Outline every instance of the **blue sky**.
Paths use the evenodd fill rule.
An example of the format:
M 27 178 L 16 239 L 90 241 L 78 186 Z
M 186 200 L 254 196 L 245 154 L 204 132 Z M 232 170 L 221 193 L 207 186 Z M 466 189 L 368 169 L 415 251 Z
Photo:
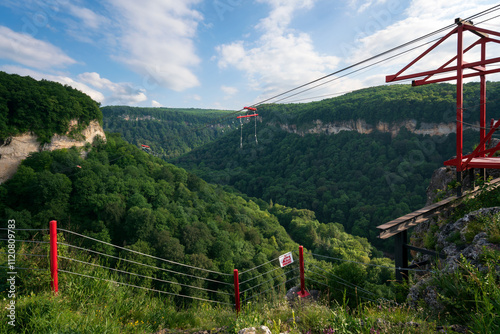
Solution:
M 452 23 L 456 17 L 466 17 L 496 5 L 494 1 L 419 0 L 409 1 L 387 0 L 100 0 L 3 0 L 0 4 L 0 70 L 64 83 L 81 90 L 104 105 L 123 105 L 239 109 L 335 71 Z M 287 101 L 305 101 L 370 86 L 383 85 L 385 75 L 393 74 L 425 49 L 422 49 L 323 86 Z M 453 53 L 453 46 L 445 47 L 421 67 L 428 70 L 445 62 Z M 491 19 L 480 26 L 500 31 L 500 18 L 493 18 L 499 11 L 480 19 Z

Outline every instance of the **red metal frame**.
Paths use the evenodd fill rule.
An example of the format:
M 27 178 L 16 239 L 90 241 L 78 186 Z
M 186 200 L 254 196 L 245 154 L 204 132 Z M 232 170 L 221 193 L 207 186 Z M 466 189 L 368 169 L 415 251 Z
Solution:
M 456 80 L 456 132 L 457 136 L 456 145 L 456 158 L 446 161 L 444 165 L 456 166 L 457 173 L 472 168 L 500 168 L 500 158 L 494 158 L 493 154 L 500 149 L 500 146 L 486 150 L 486 144 L 500 124 L 499 121 L 492 125 L 488 134 L 486 134 L 486 75 L 500 72 L 500 68 L 486 70 L 486 65 L 500 62 L 500 57 L 486 59 L 486 44 L 490 42 L 500 44 L 500 39 L 491 38 L 490 35 L 500 37 L 500 33 L 474 26 L 471 22 L 456 19 L 457 27 L 435 43 L 423 53 L 394 75 L 386 76 L 386 82 L 392 82 L 425 77 L 418 80 L 413 80 L 412 85 L 417 86 L 434 83 Z M 473 153 L 464 156 L 463 151 L 463 78 L 471 78 L 480 76 L 480 143 Z M 455 34 L 457 35 L 457 55 L 435 70 L 421 72 L 412 74 L 401 75 L 408 69 L 423 58 L 442 43 Z M 476 46 L 480 46 L 481 60 L 472 62 L 467 62 L 463 59 L 465 54 Z M 463 42 L 463 34 L 467 30 L 480 38 L 464 49 Z M 434 75 L 449 72 L 457 72 L 449 76 L 433 79 Z M 464 73 L 465 69 L 473 72 Z M 457 65 L 449 65 L 455 61 Z
M 259 115 L 257 114 L 250 114 L 252 115 L 247 115 L 237 116 L 237 119 L 241 118 L 254 117 Z

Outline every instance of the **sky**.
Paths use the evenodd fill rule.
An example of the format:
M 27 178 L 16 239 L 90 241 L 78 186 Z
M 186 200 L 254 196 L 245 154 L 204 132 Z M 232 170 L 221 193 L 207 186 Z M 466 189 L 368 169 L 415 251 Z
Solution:
M 498 5 L 493 1 L 481 0 L 265 0 L 34 0 L 1 0 L 0 5 L 0 71 L 60 82 L 81 90 L 103 105 L 123 105 L 151 107 L 197 108 L 238 110 L 349 66 L 453 23 L 456 17 L 464 18 Z M 287 99 L 282 102 L 306 102 L 345 93 L 357 89 L 385 84 L 385 76 L 395 73 L 423 51 L 423 47 L 388 61 L 344 77 L 332 76 L 329 83 Z M 415 69 L 430 70 L 441 65 L 454 55 L 454 47 L 451 41 L 423 62 L 416 64 Z M 477 19 L 481 28 L 500 31 L 500 10 Z

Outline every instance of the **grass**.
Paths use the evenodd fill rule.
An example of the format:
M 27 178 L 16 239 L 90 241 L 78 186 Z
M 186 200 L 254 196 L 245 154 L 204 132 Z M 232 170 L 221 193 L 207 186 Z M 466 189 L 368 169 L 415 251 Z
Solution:
M 355 309 L 348 308 L 346 300 L 343 305 L 337 304 L 329 305 L 323 302 L 315 303 L 299 303 L 292 307 L 281 298 L 265 302 L 243 304 L 241 313 L 237 315 L 232 307 L 199 302 L 183 307 L 176 306 L 172 298 L 146 293 L 139 289 L 117 285 L 109 282 L 61 273 L 60 278 L 60 293 L 56 295 L 50 291 L 48 281 L 40 283 L 46 287 L 37 292 L 20 294 L 16 300 L 16 328 L 11 328 L 6 321 L 0 321 L 0 333 L 16 332 L 22 333 L 154 333 L 165 328 L 181 331 L 211 330 L 221 328 L 228 333 L 235 333 L 244 328 L 264 325 L 270 328 L 273 333 L 400 333 L 430 333 L 436 328 L 436 324 L 425 320 L 420 313 L 403 306 L 387 304 L 361 304 Z M 0 318 L 6 320 L 6 310 L 2 307 Z M 113 276 L 101 274 L 107 278 L 113 280 Z M 9 300 L 4 298 L 1 304 L 5 305 Z M 418 328 L 413 323 L 419 323 Z
M 6 271 L 0 273 L 1 308 L 0 313 L 0 333 L 153 333 L 165 329 L 181 332 L 190 332 L 223 328 L 224 332 L 235 333 L 244 328 L 266 325 L 274 334 L 287 333 L 327 334 L 332 333 L 434 333 L 438 325 L 446 325 L 460 322 L 468 325 L 479 333 L 485 333 L 484 328 L 498 325 L 498 319 L 490 314 L 500 314 L 498 301 L 500 297 L 498 285 L 498 277 L 475 271 L 470 267 L 460 275 L 451 277 L 442 277 L 442 282 L 473 292 L 466 296 L 477 301 L 469 304 L 449 298 L 451 308 L 456 304 L 473 310 L 476 316 L 465 319 L 444 314 L 437 317 L 430 315 L 423 309 L 412 309 L 403 303 L 388 302 L 382 303 L 352 303 L 344 293 L 343 301 L 330 301 L 329 297 L 316 303 L 299 302 L 292 306 L 285 302 L 283 294 L 276 294 L 266 300 L 248 302 L 243 305 L 240 313 L 236 314 L 233 307 L 198 301 L 192 303 L 167 296 L 102 280 L 121 280 L 118 275 L 99 268 L 75 264 L 71 271 L 100 278 L 95 279 L 59 272 L 59 292 L 56 296 L 50 289 L 50 276 L 47 270 L 20 271 L 16 280 L 16 327 L 8 325 L 6 307 L 10 300 L 7 296 Z M 16 265 L 29 268 L 48 268 L 48 258 L 44 256 L 36 257 L 18 256 Z M 47 254 L 45 246 L 31 246 L 21 245 L 17 253 Z M 497 263 L 498 254 L 485 253 L 485 261 Z M 5 255 L 0 261 L 5 264 Z M 80 259 L 91 262 L 90 258 Z M 454 333 L 448 329 L 446 333 Z

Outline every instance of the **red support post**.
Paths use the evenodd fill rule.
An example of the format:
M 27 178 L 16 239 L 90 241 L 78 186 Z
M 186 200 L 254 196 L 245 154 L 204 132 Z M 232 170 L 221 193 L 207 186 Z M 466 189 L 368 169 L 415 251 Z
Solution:
M 300 274 L 300 278 L 301 290 L 298 294 L 300 298 L 301 297 L 303 298 L 309 296 L 309 294 L 305 289 L 305 284 L 304 267 L 303 248 L 303 246 L 299 246 L 299 256 Z
M 58 276 L 57 253 L 57 221 L 53 220 L 54 221 L 50 221 L 50 258 L 51 282 L 51 286 L 54 293 L 58 294 Z
M 457 77 L 456 90 L 456 146 L 457 172 L 462 172 L 463 144 L 463 25 L 459 25 L 457 31 L 457 72 L 456 79 Z
M 234 281 L 235 299 L 235 305 L 237 313 L 241 312 L 240 311 L 240 298 L 239 283 L 238 270 L 236 269 L 234 269 Z
M 483 73 L 480 77 L 480 142 L 485 138 L 486 134 L 486 78 Z M 484 40 L 481 44 L 481 61 L 484 63 L 486 60 L 486 43 Z M 480 150 L 486 150 L 486 145 L 484 142 Z M 485 154 L 484 153 L 479 156 L 484 158 Z

